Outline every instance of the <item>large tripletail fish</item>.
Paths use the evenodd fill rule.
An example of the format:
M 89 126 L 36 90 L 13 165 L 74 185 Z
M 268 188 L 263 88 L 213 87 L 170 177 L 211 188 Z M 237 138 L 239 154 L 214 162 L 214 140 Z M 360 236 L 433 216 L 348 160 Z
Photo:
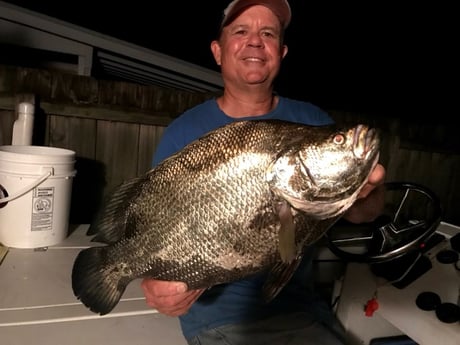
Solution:
M 142 176 L 125 182 L 111 195 L 97 220 L 90 226 L 89 233 L 98 233 L 93 240 L 107 244 L 82 250 L 75 260 L 72 275 L 73 293 L 91 310 L 102 315 L 109 313 L 118 303 L 128 284 L 134 279 L 143 277 L 186 282 L 190 289 L 207 288 L 217 284 L 234 281 L 262 271 L 270 271 L 262 292 L 267 302 L 275 297 L 290 278 L 302 256 L 303 248 L 319 239 L 354 202 L 379 158 L 379 140 L 376 130 L 360 125 L 339 129 L 333 126 L 315 127 L 275 120 L 235 122 L 212 131 L 187 146 Z

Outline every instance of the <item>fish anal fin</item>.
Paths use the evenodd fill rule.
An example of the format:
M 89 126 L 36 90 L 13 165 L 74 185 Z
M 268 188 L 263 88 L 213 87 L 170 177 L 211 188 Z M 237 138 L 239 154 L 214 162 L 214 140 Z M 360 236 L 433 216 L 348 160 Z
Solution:
M 263 298 L 267 303 L 274 299 L 289 281 L 291 279 L 299 265 L 302 259 L 302 255 L 298 255 L 295 259 L 287 263 L 280 261 L 271 269 L 263 286 Z
M 106 248 L 102 247 L 93 247 L 82 250 L 76 257 L 72 270 L 72 288 L 75 296 L 86 306 L 92 311 L 101 315 L 109 314 L 118 303 L 126 287 L 133 278 L 129 276 L 123 275 L 120 269 L 112 268 L 112 272 L 120 272 L 120 274 L 112 274 L 111 279 L 107 279 L 109 269 L 105 260 L 106 254 Z

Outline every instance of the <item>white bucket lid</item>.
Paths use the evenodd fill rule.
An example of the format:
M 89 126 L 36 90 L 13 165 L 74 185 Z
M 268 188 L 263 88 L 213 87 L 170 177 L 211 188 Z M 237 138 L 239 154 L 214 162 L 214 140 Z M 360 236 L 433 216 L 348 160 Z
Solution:
M 75 152 L 71 150 L 59 148 L 43 146 L 21 145 L 5 145 L 0 147 L 0 162 L 2 162 L 0 172 L 31 175 L 42 174 L 44 170 L 51 168 L 55 171 L 53 175 L 66 176 L 75 175 L 74 167 L 75 159 Z

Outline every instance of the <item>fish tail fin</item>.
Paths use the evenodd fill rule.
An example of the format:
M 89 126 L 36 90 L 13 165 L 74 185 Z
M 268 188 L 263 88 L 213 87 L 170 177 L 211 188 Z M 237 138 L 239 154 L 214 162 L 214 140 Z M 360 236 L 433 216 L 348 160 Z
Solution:
M 137 177 L 124 182 L 115 189 L 106 199 L 103 206 L 95 219 L 91 224 L 87 232 L 87 235 L 97 235 L 91 240 L 96 242 L 113 243 L 119 240 L 125 234 L 127 221 L 129 214 L 127 208 L 131 200 L 137 196 L 139 192 L 141 183 L 146 179 L 144 178 Z
M 130 280 L 125 278 L 123 279 L 107 279 L 103 272 L 107 270 L 103 266 L 103 258 L 105 255 L 105 247 L 93 247 L 81 251 L 75 260 L 72 271 L 72 288 L 75 296 L 87 307 L 92 311 L 101 315 L 109 313 L 118 303 L 124 291 Z

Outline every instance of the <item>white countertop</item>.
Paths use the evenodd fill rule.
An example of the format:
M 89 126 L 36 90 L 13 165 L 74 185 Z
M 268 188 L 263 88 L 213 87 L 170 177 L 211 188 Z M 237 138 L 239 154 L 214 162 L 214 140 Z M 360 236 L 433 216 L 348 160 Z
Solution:
M 99 245 L 90 241 L 91 237 L 86 236 L 88 224 L 69 228 L 74 229 L 68 238 L 58 245 L 50 247 L 46 250 L 20 249 L 9 248 L 9 251 L 0 266 L 0 343 L 12 345 L 30 343 L 35 345 L 74 344 L 131 344 L 135 345 L 150 344 L 181 345 L 186 344 L 179 327 L 178 319 L 162 315 L 146 305 L 138 279 L 129 284 L 120 302 L 111 313 L 101 316 L 90 311 L 74 296 L 71 286 L 71 272 L 75 256 L 85 247 Z

